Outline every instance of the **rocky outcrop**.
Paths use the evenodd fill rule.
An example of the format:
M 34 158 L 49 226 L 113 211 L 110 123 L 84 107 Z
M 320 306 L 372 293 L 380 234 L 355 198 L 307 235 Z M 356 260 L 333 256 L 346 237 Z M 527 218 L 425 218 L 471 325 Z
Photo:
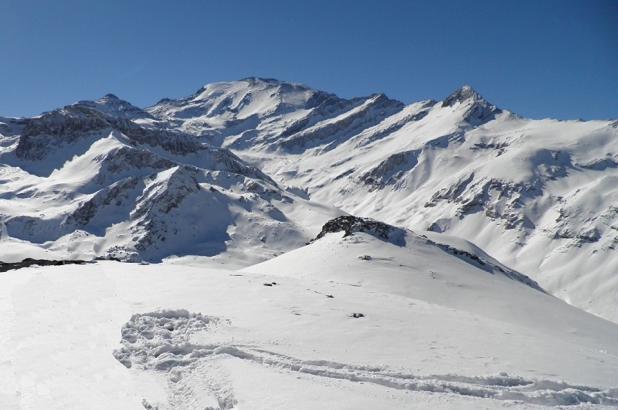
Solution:
M 19 262 L 14 262 L 8 263 L 4 262 L 0 262 L 0 272 L 6 272 L 10 270 L 14 270 L 34 266 L 61 266 L 75 264 L 79 264 L 79 265 L 88 263 L 87 261 L 79 260 L 52 260 L 40 259 L 26 258 Z
M 424 206 L 429 207 L 434 207 L 441 201 L 458 204 L 456 216 L 462 218 L 467 215 L 483 211 L 490 218 L 503 221 L 505 229 L 524 228 L 535 228 L 533 224 L 520 209 L 524 207 L 526 202 L 543 194 L 542 187 L 542 182 L 539 178 L 530 182 L 512 182 L 495 178 L 475 180 L 473 173 L 446 188 L 438 190 Z
M 93 101 L 86 100 L 77 102 L 77 104 L 92 108 L 105 114 L 112 117 L 132 120 L 141 119 L 154 119 L 154 117 L 142 109 L 135 106 L 126 101 L 119 98 L 113 94 L 107 94 L 100 99 Z
M 471 125 L 479 125 L 494 119 L 496 115 L 502 112 L 501 110 L 487 101 L 477 92 L 469 86 L 465 85 L 447 97 L 442 103 L 442 107 L 452 107 L 459 104 L 467 106 L 463 119 Z
M 363 183 L 369 186 L 370 190 L 382 189 L 388 185 L 393 185 L 399 181 L 404 175 L 415 167 L 418 163 L 418 158 L 422 151 L 418 149 L 416 150 L 406 151 L 393 154 L 384 160 L 375 167 L 361 176 L 360 179 Z
M 329 233 L 344 232 L 344 237 L 350 236 L 356 233 L 365 233 L 373 236 L 379 239 L 393 243 L 399 246 L 405 246 L 405 230 L 391 225 L 368 218 L 364 218 L 346 215 L 338 217 L 327 222 L 314 240 L 319 240 Z
M 122 133 L 132 145 L 145 144 L 155 147 L 160 147 L 171 153 L 183 155 L 197 151 L 203 146 L 197 141 L 188 135 L 175 131 L 159 128 L 149 128 L 139 125 L 124 117 L 113 117 L 97 109 L 96 105 L 77 103 L 27 120 L 16 150 L 16 157 L 29 160 L 43 160 L 51 151 L 60 149 L 64 146 L 75 143 L 79 140 L 89 136 L 100 137 L 114 131 Z

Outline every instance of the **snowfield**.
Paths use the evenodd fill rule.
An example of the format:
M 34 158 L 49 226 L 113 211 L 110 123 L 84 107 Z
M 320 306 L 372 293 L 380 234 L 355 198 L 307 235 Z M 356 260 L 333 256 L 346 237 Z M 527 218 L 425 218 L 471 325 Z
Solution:
M 434 241 L 405 232 L 405 245 L 398 245 L 361 231 L 348 236 L 336 231 L 289 254 L 240 271 L 170 264 L 142 265 L 111 262 L 61 267 L 29 268 L 5 272 L 0 278 L 3 349 L 0 407 L 27 409 L 140 409 L 277 409 L 526 408 L 541 406 L 618 407 L 618 326 L 570 306 L 518 278 L 502 273 L 495 261 L 485 259 L 484 265 L 462 253 L 454 254 Z

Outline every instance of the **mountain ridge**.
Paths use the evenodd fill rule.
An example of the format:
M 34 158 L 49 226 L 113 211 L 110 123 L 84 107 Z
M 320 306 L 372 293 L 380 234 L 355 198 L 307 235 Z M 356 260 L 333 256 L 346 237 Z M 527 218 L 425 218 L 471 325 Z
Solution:
M 549 292 L 603 317 L 618 321 L 618 284 L 616 248 L 618 241 L 618 212 L 613 204 L 618 198 L 618 128 L 615 121 L 529 120 L 491 104 L 470 86 L 462 86 L 441 101 L 427 100 L 406 105 L 381 94 L 347 99 L 297 83 L 253 77 L 240 80 L 208 84 L 186 98 L 164 99 L 142 110 L 110 93 L 94 101 L 81 101 L 33 118 L 0 119 L 0 219 L 13 240 L 34 241 L 45 249 L 66 252 L 77 236 L 94 249 L 107 249 L 113 257 L 162 259 L 173 254 L 240 255 L 241 242 L 257 252 L 252 262 L 289 250 L 313 238 L 320 226 L 333 216 L 349 213 L 420 231 L 425 230 L 467 238 L 508 265 L 534 278 Z M 169 204 L 155 213 L 157 198 L 143 211 L 152 182 Z M 200 203 L 212 203 L 215 219 L 205 221 L 196 214 Z M 217 227 L 215 231 L 173 222 L 192 218 Z M 184 228 L 205 242 L 195 247 L 182 233 Z M 181 184 L 165 178 L 172 169 L 184 176 Z M 164 232 L 182 232 L 172 240 L 186 245 L 172 246 Z M 185 192 L 195 179 L 199 188 Z M 219 239 L 208 245 L 208 234 Z M 141 250 L 134 247 L 148 242 Z

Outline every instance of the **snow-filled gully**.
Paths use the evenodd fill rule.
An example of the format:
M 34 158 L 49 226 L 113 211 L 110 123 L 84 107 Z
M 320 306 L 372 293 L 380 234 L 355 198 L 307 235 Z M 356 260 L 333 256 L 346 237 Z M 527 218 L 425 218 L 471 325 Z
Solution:
M 182 396 L 182 392 L 174 391 L 187 388 L 181 384 L 183 378 L 208 362 L 227 356 L 285 372 L 301 373 L 317 377 L 344 380 L 361 383 L 370 383 L 394 389 L 459 395 L 555 406 L 588 403 L 618 406 L 618 389 L 603 389 L 548 380 L 522 378 L 504 373 L 488 376 L 466 376 L 453 374 L 420 376 L 409 373 L 391 371 L 383 367 L 360 366 L 323 360 L 304 360 L 263 349 L 253 345 L 223 343 L 219 344 L 196 344 L 191 342 L 192 336 L 204 332 L 212 332 L 221 327 L 229 325 L 227 320 L 181 310 L 165 310 L 155 312 L 136 314 L 122 327 L 121 347 L 113 352 L 115 358 L 127 367 L 167 373 L 172 396 Z M 230 386 L 220 386 L 221 379 L 211 389 L 220 409 L 233 409 L 237 402 Z M 145 408 L 157 408 L 152 406 L 144 399 Z

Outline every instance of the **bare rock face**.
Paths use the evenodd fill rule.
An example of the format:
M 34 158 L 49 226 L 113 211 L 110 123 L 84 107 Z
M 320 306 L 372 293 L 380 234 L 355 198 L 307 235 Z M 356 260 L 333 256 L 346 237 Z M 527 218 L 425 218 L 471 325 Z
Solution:
M 487 101 L 477 92 L 469 86 L 465 85 L 447 97 L 442 104 L 443 107 L 451 107 L 457 104 L 465 104 L 469 106 L 464 116 L 465 121 L 466 121 L 472 125 L 478 125 L 491 120 L 495 118 L 496 115 L 502 112 L 501 110 Z
M 381 189 L 389 185 L 393 185 L 402 178 L 404 174 L 414 168 L 418 163 L 418 158 L 422 150 L 418 149 L 393 154 L 379 164 L 374 168 L 361 176 L 361 181 L 365 184 L 369 186 L 371 190 Z
M 341 216 L 327 222 L 323 227 L 321 231 L 314 240 L 317 240 L 329 233 L 344 232 L 344 237 L 353 235 L 355 233 L 367 233 L 379 239 L 393 243 L 400 246 L 405 246 L 405 231 L 400 228 L 381 222 L 368 218 L 364 218 L 352 216 Z
M 149 128 L 139 125 L 124 117 L 113 117 L 106 113 L 99 110 L 98 106 L 92 104 L 78 103 L 27 120 L 16 149 L 16 154 L 18 158 L 30 160 L 42 160 L 46 158 L 50 151 L 56 150 L 90 136 L 97 138 L 114 131 L 119 132 L 126 136 L 132 145 L 145 144 L 155 147 L 160 147 L 172 153 L 182 155 L 197 151 L 201 148 L 201 144 L 193 138 L 179 132 L 161 128 Z
M 78 104 L 90 107 L 107 115 L 117 118 L 121 118 L 133 120 L 138 119 L 155 119 L 150 114 L 126 101 L 119 98 L 113 94 L 107 94 L 100 99 L 93 101 L 80 101 Z
M 483 211 L 489 218 L 502 220 L 506 229 L 520 228 L 535 228 L 532 223 L 520 210 L 526 202 L 543 194 L 542 187 L 542 182 L 539 178 L 530 183 L 505 181 L 496 178 L 475 180 L 473 173 L 448 187 L 436 192 L 429 201 L 425 203 L 425 207 L 435 207 L 442 201 L 458 204 L 457 216 L 462 218 L 468 215 Z
M 28 120 L 21 135 L 16 151 L 16 157 L 29 160 L 43 160 L 51 150 L 56 149 L 62 145 L 71 144 L 90 133 L 111 129 L 111 125 L 105 115 L 94 109 L 77 105 L 53 111 Z

